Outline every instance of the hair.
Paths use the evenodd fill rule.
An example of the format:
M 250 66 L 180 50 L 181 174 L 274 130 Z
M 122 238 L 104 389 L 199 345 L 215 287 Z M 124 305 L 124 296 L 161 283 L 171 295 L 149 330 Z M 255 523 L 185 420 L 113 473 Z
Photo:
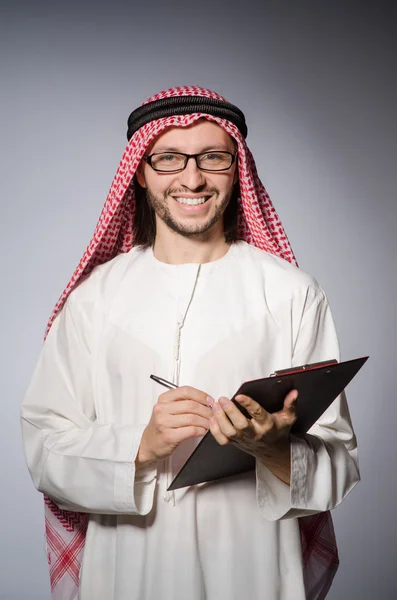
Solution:
M 155 213 L 147 199 L 146 194 L 146 190 L 139 184 L 134 174 L 133 184 L 135 193 L 135 212 L 133 222 L 134 245 L 146 247 L 150 247 L 154 245 L 156 233 L 156 226 Z M 231 243 L 237 240 L 237 230 L 240 189 L 238 181 L 234 185 L 231 197 L 223 215 L 225 242 Z

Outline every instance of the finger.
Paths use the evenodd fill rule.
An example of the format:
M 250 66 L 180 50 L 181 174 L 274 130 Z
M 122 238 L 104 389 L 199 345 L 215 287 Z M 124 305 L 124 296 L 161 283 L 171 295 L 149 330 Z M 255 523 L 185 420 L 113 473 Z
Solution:
M 250 428 L 250 423 L 249 421 L 232 401 L 224 397 L 219 398 L 219 403 L 223 409 L 228 418 L 236 429 L 240 431 L 245 431 Z
M 238 403 L 242 405 L 252 417 L 256 421 L 261 424 L 267 423 L 271 415 L 258 403 L 251 398 L 245 395 L 239 395 L 235 398 Z
M 291 390 L 293 391 L 289 392 L 285 398 L 284 403 L 284 410 L 288 412 L 292 412 L 291 411 L 295 414 L 296 410 L 296 400 L 298 397 L 298 391 L 296 390 Z
M 296 419 L 296 400 L 298 396 L 298 390 L 293 390 L 288 393 L 284 401 L 283 413 L 283 417 L 286 422 L 292 425 Z
M 213 418 L 215 419 L 221 433 L 230 439 L 235 438 L 237 434 L 237 432 L 235 428 L 227 416 L 222 407 L 220 403 L 216 402 L 213 405 Z
M 210 416 L 211 417 L 207 418 L 198 415 L 192 414 L 168 415 L 164 420 L 164 424 L 166 427 L 175 428 L 188 427 L 192 426 L 205 428 L 207 431 L 209 428 L 209 419 L 211 418 L 212 412 Z
M 287 426 L 291 427 L 296 420 L 296 405 L 295 403 L 298 396 L 297 390 L 291 390 L 287 395 L 284 400 L 284 404 L 282 410 L 275 412 L 272 416 L 277 427 L 279 428 L 283 428 Z
M 193 400 L 206 406 L 210 405 L 214 401 L 206 392 L 202 391 L 190 386 L 183 386 L 170 390 L 160 395 L 158 399 L 158 403 L 167 403 L 182 400 Z
M 230 442 L 229 438 L 223 434 L 215 417 L 215 416 L 210 418 L 210 431 L 213 436 L 218 443 L 218 444 L 223 445 L 229 444 Z
M 178 414 L 196 414 L 208 419 L 212 416 L 212 411 L 213 410 L 202 404 L 192 400 L 182 400 L 167 404 L 160 407 L 164 410 L 169 414 L 177 415 Z
M 209 429 L 195 426 L 188 426 L 172 429 L 170 429 L 167 435 L 167 443 L 172 445 L 175 444 L 179 444 L 184 441 L 193 438 L 203 437 L 208 431 Z

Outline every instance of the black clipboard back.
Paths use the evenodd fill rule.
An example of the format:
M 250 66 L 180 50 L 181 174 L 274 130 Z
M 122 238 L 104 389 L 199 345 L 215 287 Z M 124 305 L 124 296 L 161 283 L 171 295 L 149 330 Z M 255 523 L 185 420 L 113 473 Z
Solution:
M 251 418 L 245 410 L 235 399 L 236 395 L 243 394 L 251 397 L 270 413 L 276 412 L 282 409 L 285 397 L 291 390 L 297 389 L 296 411 L 297 419 L 290 431 L 294 434 L 305 434 L 342 392 L 369 358 L 369 356 L 342 362 L 331 360 L 278 371 L 269 377 L 244 382 L 231 399 L 245 415 Z M 255 458 L 232 445 L 220 446 L 210 432 L 207 432 L 180 470 L 169 487 L 169 491 L 246 472 L 255 468 Z

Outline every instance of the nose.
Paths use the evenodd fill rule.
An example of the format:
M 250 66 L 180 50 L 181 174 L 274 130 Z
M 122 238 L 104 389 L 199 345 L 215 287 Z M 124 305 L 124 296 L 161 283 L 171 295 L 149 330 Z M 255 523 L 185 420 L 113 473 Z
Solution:
M 189 158 L 186 166 L 184 170 L 180 173 L 179 178 L 181 185 L 193 191 L 205 185 L 205 178 L 204 174 L 198 167 L 195 159 L 193 157 Z

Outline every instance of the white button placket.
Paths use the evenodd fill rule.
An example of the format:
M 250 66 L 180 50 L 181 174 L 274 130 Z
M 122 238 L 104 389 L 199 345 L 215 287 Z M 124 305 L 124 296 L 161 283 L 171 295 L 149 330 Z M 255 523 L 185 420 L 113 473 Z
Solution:
M 178 280 L 178 285 L 182 284 L 184 287 L 178 290 L 178 300 L 177 320 L 173 350 L 173 372 L 172 381 L 175 385 L 179 385 L 181 364 L 181 342 L 182 330 L 194 296 L 201 269 L 201 263 L 195 271 L 187 273 L 192 276 L 192 282 L 185 272 L 180 273 L 183 278 L 182 282 Z M 164 500 L 168 502 L 172 501 L 175 507 L 175 491 L 168 492 L 167 490 L 172 480 L 172 455 L 165 461 L 166 479 L 166 487 L 164 496 Z M 191 282 L 191 285 L 186 285 Z

